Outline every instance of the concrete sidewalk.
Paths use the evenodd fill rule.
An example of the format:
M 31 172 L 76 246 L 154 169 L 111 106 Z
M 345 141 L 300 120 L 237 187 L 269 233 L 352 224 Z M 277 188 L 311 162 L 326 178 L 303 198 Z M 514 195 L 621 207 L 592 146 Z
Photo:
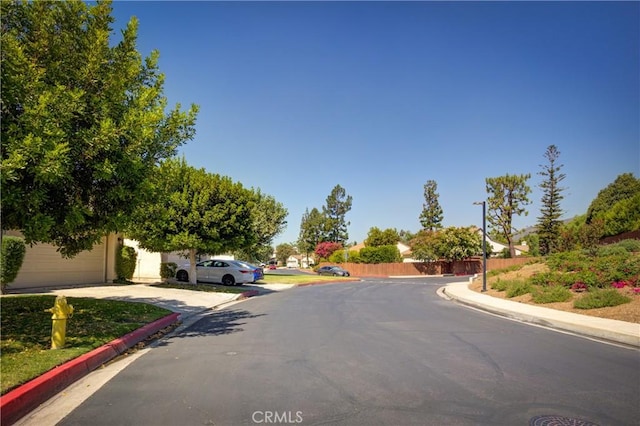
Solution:
M 640 324 L 571 313 L 507 300 L 482 294 L 469 289 L 469 281 L 449 284 L 443 288 L 444 294 L 455 301 L 489 312 L 517 320 L 598 339 L 627 345 L 640 348 Z

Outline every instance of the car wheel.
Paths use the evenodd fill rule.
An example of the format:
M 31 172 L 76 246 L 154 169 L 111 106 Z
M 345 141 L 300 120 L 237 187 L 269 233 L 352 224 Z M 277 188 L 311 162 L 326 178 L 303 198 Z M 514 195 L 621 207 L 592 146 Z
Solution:
M 228 275 L 223 276 L 222 280 L 222 284 L 226 286 L 232 286 L 236 284 L 235 281 L 234 277 L 232 275 L 226 274 Z
M 336 273 L 333 273 L 333 276 L 337 276 L 340 274 Z
M 179 270 L 181 271 L 178 271 L 176 277 L 178 281 L 187 282 L 189 281 L 188 274 L 186 271 L 182 270 Z

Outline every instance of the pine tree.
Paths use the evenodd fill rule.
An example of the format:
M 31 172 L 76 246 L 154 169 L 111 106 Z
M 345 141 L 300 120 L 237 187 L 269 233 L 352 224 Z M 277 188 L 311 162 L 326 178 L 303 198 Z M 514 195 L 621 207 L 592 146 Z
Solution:
M 323 213 L 326 218 L 327 232 L 327 237 L 328 241 L 340 243 L 346 243 L 348 236 L 347 226 L 351 223 L 345 220 L 345 215 L 351 209 L 352 201 L 352 197 L 347 195 L 345 189 L 338 185 L 336 185 L 326 200 L 326 204 L 323 208 Z
M 528 214 L 524 206 L 530 203 L 528 196 L 532 189 L 526 184 L 531 174 L 519 175 L 508 175 L 492 178 L 486 178 L 486 191 L 489 196 L 487 202 L 487 219 L 494 230 L 500 232 L 506 241 L 509 247 L 510 256 L 515 258 L 515 249 L 513 241 L 513 236 L 516 230 L 513 226 L 513 215 Z
M 437 189 L 437 183 L 433 180 L 428 180 L 424 187 L 424 194 L 425 202 L 423 205 L 423 209 L 419 219 L 424 230 L 434 231 L 434 230 L 442 228 L 441 223 L 443 219 L 443 211 L 438 201 L 439 195 L 436 191 Z
M 561 193 L 565 188 L 560 187 L 560 182 L 565 179 L 566 175 L 560 172 L 563 166 L 557 163 L 560 153 L 555 145 L 550 145 L 543 156 L 548 160 L 548 164 L 541 165 L 542 170 L 537 173 L 545 179 L 539 185 L 543 192 L 542 200 L 541 214 L 538 218 L 537 231 L 539 238 L 539 246 L 541 255 L 547 255 L 552 253 L 558 249 L 559 241 L 562 211 L 560 205 L 560 201 L 564 198 Z

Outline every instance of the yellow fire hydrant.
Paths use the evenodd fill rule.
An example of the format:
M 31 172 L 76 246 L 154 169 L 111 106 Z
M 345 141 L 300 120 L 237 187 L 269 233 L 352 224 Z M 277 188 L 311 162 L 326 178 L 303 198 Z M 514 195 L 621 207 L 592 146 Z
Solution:
M 64 347 L 66 338 L 66 328 L 67 318 L 71 317 L 74 309 L 73 306 L 68 304 L 65 296 L 61 295 L 57 296 L 53 307 L 49 309 L 45 310 L 45 312 L 52 312 L 52 333 L 51 337 L 52 341 L 52 349 L 59 349 Z

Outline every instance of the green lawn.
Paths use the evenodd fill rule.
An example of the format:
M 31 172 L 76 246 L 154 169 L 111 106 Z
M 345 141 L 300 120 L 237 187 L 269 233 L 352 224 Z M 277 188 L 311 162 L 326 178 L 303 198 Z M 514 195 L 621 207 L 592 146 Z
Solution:
M 20 296 L 2 297 L 0 316 L 2 334 L 0 340 L 0 392 L 4 394 L 15 387 L 24 383 L 69 360 L 79 356 L 171 313 L 171 311 L 148 304 L 87 298 L 67 298 L 69 304 L 73 305 L 74 313 L 67 323 L 67 336 L 65 349 L 51 350 L 51 313 L 44 311 L 54 305 L 55 296 L 44 295 L 42 296 Z

